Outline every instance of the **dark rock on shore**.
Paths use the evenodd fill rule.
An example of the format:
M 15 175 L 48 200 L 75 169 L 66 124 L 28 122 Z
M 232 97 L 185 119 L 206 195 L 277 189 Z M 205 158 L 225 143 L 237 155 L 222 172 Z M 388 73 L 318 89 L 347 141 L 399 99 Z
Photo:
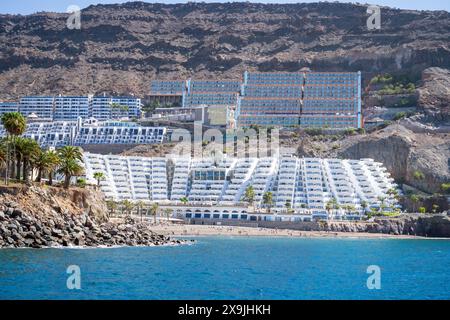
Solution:
M 258 222 L 258 226 L 261 227 L 307 231 L 349 232 L 354 233 L 375 233 L 395 235 L 406 235 L 436 238 L 450 238 L 450 217 L 443 214 L 428 215 L 418 214 L 406 214 L 396 218 L 377 218 L 372 221 L 361 221 L 357 222 L 339 221 L 320 221 L 295 223 L 287 222 Z
M 0 247 L 29 247 L 33 248 L 83 246 L 91 247 L 100 246 L 138 246 L 171 245 L 184 243 L 184 240 L 178 240 L 157 234 L 150 230 L 148 223 L 139 223 L 128 217 L 124 222 L 105 222 L 106 220 L 97 216 L 91 216 L 93 210 L 87 210 L 83 212 L 70 212 L 58 206 L 60 210 L 50 209 L 42 202 L 34 205 L 39 208 L 35 211 L 23 209 L 24 203 L 19 204 L 15 202 L 3 199 L 0 203 Z M 34 194 L 34 190 L 25 190 L 25 194 L 30 195 Z M 16 199 L 22 200 L 20 196 Z

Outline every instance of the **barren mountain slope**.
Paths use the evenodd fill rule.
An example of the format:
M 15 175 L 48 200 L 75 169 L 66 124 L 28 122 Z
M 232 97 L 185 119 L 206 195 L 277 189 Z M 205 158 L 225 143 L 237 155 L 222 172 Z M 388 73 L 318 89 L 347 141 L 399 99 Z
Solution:
M 81 30 L 66 29 L 67 14 L 39 13 L 27 16 L 11 15 L 0 15 L 0 98 L 14 98 L 26 94 L 79 94 L 108 92 L 133 93 L 141 96 L 147 93 L 150 79 L 156 76 L 163 78 L 188 77 L 223 77 L 239 78 L 244 69 L 263 71 L 296 71 L 306 66 L 315 70 L 348 71 L 362 70 L 366 80 L 375 72 L 395 72 L 419 75 L 422 70 L 430 66 L 450 67 L 450 14 L 446 12 L 422 12 L 382 8 L 382 28 L 378 31 L 368 31 L 366 25 L 366 6 L 333 3 L 291 4 L 273 4 L 231 3 L 217 4 L 194 3 L 169 5 L 132 2 L 127 4 L 90 6 L 81 12 Z

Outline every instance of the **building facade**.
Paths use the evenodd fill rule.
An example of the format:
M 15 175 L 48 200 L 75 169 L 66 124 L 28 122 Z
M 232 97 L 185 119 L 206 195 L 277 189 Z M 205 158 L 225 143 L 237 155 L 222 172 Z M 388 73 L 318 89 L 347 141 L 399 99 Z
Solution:
M 90 119 L 82 121 L 80 117 L 78 121 L 66 121 L 38 122 L 28 123 L 25 133 L 22 136 L 33 139 L 39 143 L 42 147 L 60 147 L 68 145 L 76 145 L 81 146 L 89 144 L 159 144 L 163 142 L 167 134 L 167 128 L 163 127 L 151 127 L 141 126 L 132 122 L 108 121 L 102 122 L 95 119 Z M 0 137 L 6 136 L 6 131 L 0 123 Z
M 141 99 L 133 97 L 89 96 L 62 96 L 60 95 L 55 97 L 51 96 L 32 96 L 22 97 L 16 107 L 13 103 L 0 103 L 0 114 L 12 111 L 12 110 L 20 112 L 26 117 L 35 117 L 37 121 L 75 121 L 81 117 L 82 119 L 95 118 L 101 121 L 124 118 L 140 118 L 142 104 Z
M 162 204 L 181 205 L 183 199 L 187 199 L 190 206 L 211 206 L 247 207 L 244 195 L 250 185 L 254 191 L 254 200 L 252 205 L 259 208 L 272 207 L 273 212 L 284 212 L 288 209 L 296 213 L 313 212 L 317 216 L 328 216 L 330 202 L 334 201 L 342 208 L 346 208 L 353 213 L 375 208 L 396 206 L 397 202 L 390 191 L 397 186 L 383 165 L 371 159 L 351 160 L 308 158 L 301 158 L 290 156 L 259 158 L 225 158 L 221 160 L 200 158 L 154 158 L 109 156 L 85 153 L 86 176 L 89 181 L 94 182 L 93 174 L 98 171 L 103 172 L 107 178 L 101 186 L 107 197 L 117 200 L 136 200 L 156 201 L 152 190 L 158 190 L 158 200 Z M 146 177 L 146 181 L 139 181 L 139 187 L 148 189 L 140 191 L 138 198 L 135 194 L 134 176 L 142 172 L 142 177 Z M 116 175 L 124 176 L 120 183 L 123 193 L 114 193 Z M 152 177 L 153 160 L 157 162 L 161 169 L 153 182 Z M 264 202 L 264 195 L 269 192 L 272 194 L 272 203 Z M 145 172 L 140 163 L 146 163 Z M 118 165 L 112 167 L 111 162 Z
M 154 80 L 151 84 L 150 94 L 156 96 L 175 95 L 181 98 L 183 108 L 202 106 L 220 106 L 231 111 L 233 119 L 224 122 L 231 123 L 236 127 L 248 127 L 252 125 L 284 127 L 300 126 L 306 128 L 333 128 L 337 129 L 354 128 L 361 128 L 363 124 L 361 110 L 361 72 L 312 72 L 308 71 L 287 73 L 274 72 L 270 73 L 258 73 L 245 71 L 241 80 L 186 80 L 174 81 Z
M 19 110 L 19 106 L 18 102 L 8 102 L 4 101 L 6 102 L 0 102 L 0 117 L 5 113 L 14 112 L 18 112 Z

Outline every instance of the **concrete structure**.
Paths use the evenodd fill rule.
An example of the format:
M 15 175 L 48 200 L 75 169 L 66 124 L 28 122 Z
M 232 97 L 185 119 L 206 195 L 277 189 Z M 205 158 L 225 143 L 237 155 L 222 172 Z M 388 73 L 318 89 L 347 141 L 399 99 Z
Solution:
M 51 96 L 29 96 L 20 98 L 19 108 L 19 112 L 23 114 L 26 118 L 32 114 L 34 114 L 42 121 L 52 121 L 54 114 L 54 105 L 55 97 Z
M 290 73 L 264 73 L 244 72 L 242 81 L 232 80 L 185 80 L 173 81 L 154 80 L 151 84 L 151 95 L 158 96 L 177 96 L 181 99 L 183 108 L 201 106 L 205 107 L 218 106 L 224 109 L 224 114 L 234 118 L 224 121 L 232 127 L 248 127 L 252 125 L 284 127 L 299 126 L 306 128 L 361 128 L 363 124 L 361 112 L 361 72 L 320 72 L 302 71 Z
M 94 119 L 90 119 L 83 121 L 80 117 L 77 121 L 32 122 L 27 124 L 27 128 L 23 136 L 29 138 L 36 140 L 42 147 L 59 147 L 67 145 L 106 144 L 157 144 L 162 143 L 166 136 L 168 130 L 164 127 L 144 127 L 132 122 L 109 121 L 101 122 Z M 0 123 L 0 136 L 6 136 L 6 132 Z
M 0 102 L 0 117 L 5 113 L 14 112 L 18 112 L 19 110 L 19 106 L 18 102 L 11 102 L 3 101 L 5 102 Z
M 132 97 L 122 97 L 100 96 L 96 97 L 90 96 L 32 96 L 22 97 L 17 106 L 12 103 L 0 103 L 0 115 L 6 112 L 17 111 L 28 117 L 33 116 L 35 121 L 43 122 L 44 121 L 76 121 L 80 116 L 82 119 L 95 118 L 101 121 L 124 118 L 139 118 L 142 106 L 141 99 Z
M 107 177 L 101 188 L 107 196 L 117 200 L 121 199 L 154 201 L 155 197 L 151 193 L 155 188 L 159 190 L 164 189 L 167 193 L 159 193 L 158 200 L 163 204 L 182 205 L 182 199 L 187 198 L 190 207 L 198 208 L 202 212 L 200 208 L 222 206 L 247 208 L 248 204 L 244 203 L 244 195 L 249 186 L 253 187 L 255 196 L 253 206 L 265 211 L 268 206 L 264 201 L 264 193 L 272 192 L 273 202 L 271 206 L 273 212 L 283 213 L 290 210 L 294 214 L 326 218 L 330 216 L 336 218 L 359 216 L 365 209 L 396 206 L 397 202 L 389 191 L 396 186 L 383 165 L 370 159 L 352 160 L 308 158 L 300 158 L 289 156 L 262 158 L 224 158 L 220 160 L 211 159 L 179 158 L 156 159 L 137 157 L 107 156 L 85 153 L 85 158 L 87 179 L 93 182 L 93 174 L 97 171 L 103 171 Z M 135 196 L 134 176 L 139 174 L 147 180 L 139 182 L 139 186 L 147 189 L 147 193 L 143 191 Z M 153 160 L 165 168 L 154 180 L 149 168 L 153 168 Z M 116 193 L 116 175 L 125 176 L 120 182 L 123 193 Z M 329 205 L 335 201 L 341 208 L 331 211 Z M 147 163 L 147 169 L 143 169 L 141 163 Z M 112 168 L 110 162 L 118 164 Z

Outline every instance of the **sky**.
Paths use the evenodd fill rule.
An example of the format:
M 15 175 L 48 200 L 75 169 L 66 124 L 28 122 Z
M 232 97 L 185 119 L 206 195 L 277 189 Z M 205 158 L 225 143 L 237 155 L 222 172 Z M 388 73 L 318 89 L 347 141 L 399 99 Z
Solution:
M 122 3 L 128 1 L 118 0 L 0 0 L 0 13 L 5 14 L 29 14 L 41 11 L 61 12 L 65 12 L 70 5 L 76 5 L 82 8 L 84 8 L 92 4 Z M 371 4 L 382 5 L 404 9 L 429 10 L 445 10 L 450 12 L 450 0 L 429 0 L 425 1 L 421 0 L 360 0 L 361 3 L 367 2 Z M 309 2 L 320 2 L 317 0 L 261 0 L 255 1 L 251 0 L 250 2 L 270 3 L 286 3 Z M 189 2 L 186 0 L 151 0 L 146 2 L 173 3 L 180 3 Z M 232 0 L 203 0 L 203 2 L 232 2 Z M 356 2 L 348 0 L 342 2 Z

